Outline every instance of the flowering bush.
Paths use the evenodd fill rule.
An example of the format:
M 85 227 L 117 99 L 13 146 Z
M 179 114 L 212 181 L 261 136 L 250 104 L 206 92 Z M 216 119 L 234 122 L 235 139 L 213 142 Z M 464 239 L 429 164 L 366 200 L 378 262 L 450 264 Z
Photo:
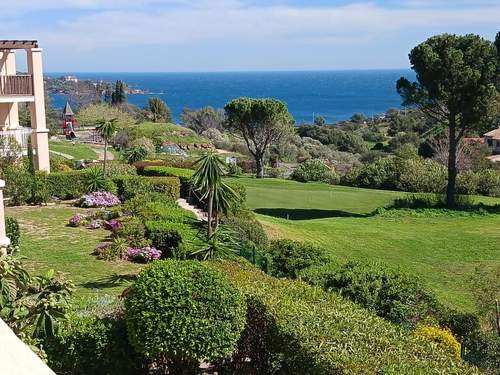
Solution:
M 88 219 L 86 215 L 81 214 L 77 213 L 71 217 L 69 221 L 69 225 L 73 227 L 78 227 L 80 226 L 85 225 L 88 223 Z
M 111 231 L 115 237 L 117 235 L 122 225 L 118 220 L 114 219 L 110 220 L 105 222 L 105 227 L 106 229 Z
M 418 326 L 414 333 L 416 336 L 423 337 L 435 343 L 438 347 L 442 349 L 456 359 L 460 360 L 461 353 L 461 349 L 460 344 L 457 340 L 453 335 L 449 329 L 444 329 L 439 327 L 429 326 Z
M 135 248 L 129 247 L 127 251 L 127 259 L 133 261 L 144 263 L 160 259 L 161 255 L 161 251 L 153 247 Z
M 122 202 L 113 194 L 108 192 L 93 192 L 85 195 L 81 198 L 79 203 L 81 207 L 110 207 L 118 205 Z

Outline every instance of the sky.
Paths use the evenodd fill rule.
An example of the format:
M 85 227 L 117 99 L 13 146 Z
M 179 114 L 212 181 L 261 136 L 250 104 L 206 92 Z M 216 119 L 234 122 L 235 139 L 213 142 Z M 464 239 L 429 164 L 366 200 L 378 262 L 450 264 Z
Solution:
M 500 0 L 386 0 L 358 1 L 336 0 L 0 0 L 0 38 L 5 39 L 37 39 L 44 50 L 45 72 L 158 72 L 314 70 L 373 69 L 409 68 L 408 52 L 416 45 L 433 35 L 446 32 L 458 34 L 475 33 L 492 40 L 500 28 Z

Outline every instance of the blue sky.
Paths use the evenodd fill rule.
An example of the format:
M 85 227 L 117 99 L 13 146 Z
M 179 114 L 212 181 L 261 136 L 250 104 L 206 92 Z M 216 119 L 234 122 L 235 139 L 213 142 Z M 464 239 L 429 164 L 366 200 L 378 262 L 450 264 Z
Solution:
M 454 33 L 476 33 L 492 40 L 500 28 L 500 0 L 415 0 L 357 1 L 335 0 L 81 0 L 4 0 L 1 5 L 0 20 L 0 34 L 3 39 L 38 39 L 45 52 L 45 71 L 60 71 L 88 72 L 97 71 L 236 71 L 407 68 L 408 64 L 407 54 L 412 47 L 432 35 L 445 32 Z

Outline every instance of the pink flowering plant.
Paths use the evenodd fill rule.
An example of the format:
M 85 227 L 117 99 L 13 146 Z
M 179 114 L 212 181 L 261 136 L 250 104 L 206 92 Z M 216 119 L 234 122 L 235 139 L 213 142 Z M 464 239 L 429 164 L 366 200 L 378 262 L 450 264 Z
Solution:
M 69 221 L 69 225 L 73 227 L 77 227 L 82 226 L 88 224 L 89 220 L 87 216 L 79 213 L 77 213 L 72 216 Z
M 80 200 L 79 205 L 82 207 L 110 207 L 118 205 L 121 203 L 118 197 L 113 194 L 109 192 L 93 192 L 83 196 Z
M 143 263 L 145 263 L 160 259 L 162 252 L 153 247 L 135 248 L 129 247 L 127 251 L 127 255 L 126 256 L 128 260 Z
M 117 235 L 119 231 L 122 226 L 121 222 L 115 219 L 111 219 L 111 220 L 105 222 L 105 228 L 113 233 L 114 236 L 118 236 Z

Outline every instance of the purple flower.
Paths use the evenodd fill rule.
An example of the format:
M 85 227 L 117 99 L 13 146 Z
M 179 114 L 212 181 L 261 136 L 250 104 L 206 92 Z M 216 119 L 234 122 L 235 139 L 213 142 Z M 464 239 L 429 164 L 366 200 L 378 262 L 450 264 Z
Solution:
M 145 247 L 143 248 L 128 248 L 126 258 L 129 260 L 144 263 L 160 259 L 162 252 L 153 247 Z
M 77 213 L 78 214 L 73 215 L 73 217 L 71 217 L 69 221 L 69 225 L 73 227 L 77 227 L 87 222 L 87 218 L 85 215 Z
M 98 229 L 102 227 L 103 225 L 103 221 L 100 219 L 95 219 L 90 222 L 90 224 L 86 227 L 89 229 Z
M 80 207 L 110 207 L 118 205 L 122 202 L 113 194 L 108 192 L 94 192 L 85 195 L 81 198 L 80 203 Z
M 106 229 L 110 230 L 115 235 L 117 234 L 122 225 L 118 220 L 114 219 L 111 220 L 106 222 L 105 221 L 105 225 Z

